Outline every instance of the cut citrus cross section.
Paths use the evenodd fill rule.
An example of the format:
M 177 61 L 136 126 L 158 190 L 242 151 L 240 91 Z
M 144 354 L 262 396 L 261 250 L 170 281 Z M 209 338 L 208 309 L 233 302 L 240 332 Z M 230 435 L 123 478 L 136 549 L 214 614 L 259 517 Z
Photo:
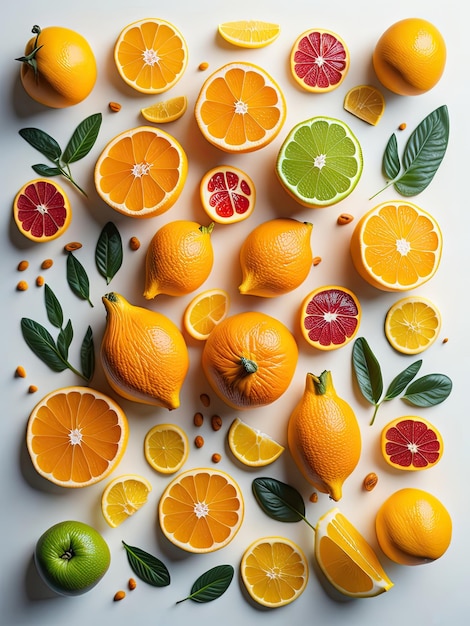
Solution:
M 162 494 L 158 507 L 159 522 L 163 533 L 172 543 L 186 551 L 196 553 L 208 553 L 220 549 L 229 543 L 237 533 L 242 523 L 244 515 L 244 503 L 241 490 L 233 478 L 224 472 L 212 469 L 196 468 L 182 473 L 175 477 Z
M 235 458 L 245 465 L 253 467 L 259 467 L 268 465 L 275 461 L 283 452 L 285 448 L 283 446 L 266 434 L 240 420 L 241 419 L 235 417 L 228 432 L 228 443 L 231 451 Z
M 131 23 L 122 30 L 116 42 L 114 50 L 114 58 L 117 69 L 124 81 L 133 88 L 142 93 L 152 94 L 164 92 L 173 87 L 183 74 L 186 68 L 188 60 L 188 49 L 184 38 L 178 29 L 173 25 L 165 20 L 154 18 L 148 18 Z
M 184 312 L 183 323 L 186 330 L 193 338 L 200 340 L 204 340 L 208 338 L 214 327 L 222 321 L 227 316 L 229 308 L 230 302 L 229 294 L 224 290 L 220 289 L 211 289 L 200 293 L 191 300 Z
M 375 126 L 381 119 L 385 109 L 385 101 L 382 93 L 375 87 L 368 85 L 359 85 L 349 90 L 345 97 L 343 106 L 345 110 L 366 122 Z
M 374 597 L 388 590 L 394 585 L 383 569 L 374 551 L 367 541 L 337 508 L 333 508 L 320 518 L 316 526 L 315 535 L 315 554 L 319 567 L 332 585 L 344 595 L 352 597 Z
M 109 142 L 99 157 L 95 166 L 94 179 L 97 192 L 105 202 L 120 213 L 131 217 L 146 218 L 158 215 L 166 211 L 176 202 L 182 191 L 186 180 L 188 167 L 187 157 L 182 147 L 176 139 L 169 134 L 154 127 L 142 126 L 121 133 Z
M 203 208 L 211 219 L 218 223 L 227 224 L 242 221 L 251 215 L 255 207 L 256 193 L 254 183 L 248 175 L 236 167 L 221 165 L 210 170 L 203 177 L 200 184 L 200 195 Z
M 128 437 L 128 423 L 124 412 L 112 399 L 100 392 L 88 387 L 71 386 L 54 391 L 45 396 L 34 408 L 29 418 L 26 437 L 27 447 L 35 468 L 40 475 L 52 482 L 63 487 L 83 487 L 94 484 L 108 476 L 118 465 L 126 449 Z
M 203 84 L 195 105 L 195 115 L 197 123 L 204 137 L 211 143 L 222 150 L 234 153 L 243 153 L 258 150 L 269 144 L 278 134 L 285 120 L 286 114 L 286 104 L 282 91 L 272 77 L 258 66 L 248 63 L 238 62 L 225 65 L 212 74 Z
M 42 179 L 36 179 L 25 184 L 18 192 L 13 203 L 13 216 L 18 228 L 23 235 L 34 242 L 46 242 L 56 239 L 64 233 L 71 223 L 72 211 L 68 198 L 62 188 L 55 182 Z
M 384 458 L 388 464 L 397 469 L 406 470 L 422 470 L 435 466 L 441 458 L 443 453 L 443 441 L 439 432 L 433 425 L 423 418 L 415 416 L 405 416 L 396 419 L 385 426 L 381 434 L 381 450 Z
M 170 474 L 180 470 L 188 458 L 189 450 L 189 444 L 187 435 L 181 427 L 173 424 L 157 424 L 148 431 L 144 440 L 144 454 L 147 461 L 152 468 L 161 473 L 166 474 Z
M 317 288 L 306 297 L 302 304 L 300 318 L 301 331 L 306 341 L 311 345 L 321 350 L 331 350 L 339 348 L 350 342 L 358 332 L 361 319 L 361 304 L 353 292 L 346 288 L 337 286 L 326 286 Z
M 442 235 L 439 225 L 433 216 L 412 203 L 399 201 L 390 201 L 381 204 L 368 211 L 359 221 L 351 237 L 351 253 L 353 262 L 361 277 L 377 289 L 394 292 L 414 289 L 432 278 L 439 266 L 442 249 Z
M 326 117 L 315 117 L 298 124 L 291 130 L 281 147 L 276 161 L 276 171 L 280 181 L 288 193 L 301 204 L 308 207 L 324 207 L 332 205 L 346 198 L 354 189 L 358 183 L 363 169 L 363 158 L 360 143 L 347 125 L 340 120 Z
M 241 20 L 219 24 L 218 31 L 224 40 L 234 45 L 245 48 L 259 48 L 267 46 L 276 40 L 280 33 L 280 27 L 278 24 L 261 21 L 249 20 Z
M 240 568 L 242 580 L 251 598 L 261 605 L 272 608 L 278 607 L 289 604 L 298 598 L 306 588 L 309 576 L 307 559 L 298 545 L 286 538 L 274 536 L 261 538 L 253 542 L 247 549 L 243 555 Z
M 118 526 L 139 510 L 147 501 L 152 488 L 150 482 L 145 478 L 141 476 L 133 474 L 129 474 L 120 476 L 111 481 L 105 488 L 102 495 L 101 506 L 103 515 L 108 524 L 114 528 Z
M 148 121 L 154 123 L 166 123 L 174 121 L 183 116 L 187 109 L 187 96 L 176 96 L 141 109 L 142 116 Z
M 441 315 L 436 306 L 426 298 L 415 296 L 409 296 L 398 301 L 388 310 L 385 321 L 385 331 L 386 337 L 392 347 L 403 354 L 417 354 L 428 348 L 437 339 L 441 326 Z
M 292 75 L 296 82 L 303 88 L 310 92 L 319 93 L 328 92 L 338 87 L 342 83 L 348 72 L 350 63 L 349 51 L 344 41 L 336 34 L 328 30 L 314 29 L 305 32 L 298 37 L 294 44 L 291 52 L 290 63 Z

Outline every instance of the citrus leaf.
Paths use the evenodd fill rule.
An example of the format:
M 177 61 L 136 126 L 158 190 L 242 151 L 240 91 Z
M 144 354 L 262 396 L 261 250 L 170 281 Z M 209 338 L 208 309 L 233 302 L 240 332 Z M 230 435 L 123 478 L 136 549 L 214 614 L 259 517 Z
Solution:
M 82 372 L 85 378 L 89 381 L 93 376 L 95 368 L 95 358 L 93 336 L 92 330 L 89 325 L 86 332 L 82 342 L 80 354 L 81 360 L 81 366 Z
M 75 294 L 82 299 L 87 300 L 92 308 L 93 306 L 89 296 L 89 280 L 86 271 L 83 266 L 73 254 L 69 251 L 67 258 L 67 280 L 70 287 Z
M 388 179 L 393 180 L 399 175 L 401 167 L 396 136 L 395 134 L 392 134 L 387 144 L 384 152 L 383 161 L 383 168 L 385 175 Z
M 67 362 L 69 349 L 73 338 L 73 332 L 72 325 L 69 319 L 66 326 L 60 330 L 57 340 L 57 348 L 62 358 Z
M 62 169 L 55 167 L 51 167 L 44 164 L 33 164 L 32 168 L 38 175 L 48 177 L 52 177 L 57 176 L 62 174 Z
M 63 360 L 57 348 L 54 340 L 48 331 L 40 324 L 28 318 L 21 318 L 21 327 L 23 338 L 32 351 L 51 369 L 56 372 L 64 371 L 68 367 L 67 363 Z
M 383 381 L 380 364 L 373 353 L 366 339 L 362 337 L 356 339 L 353 346 L 352 357 L 353 367 L 360 391 L 366 400 L 375 406 L 380 400 L 383 390 Z
M 452 381 L 448 376 L 436 373 L 424 376 L 420 378 L 413 383 L 409 385 L 403 398 L 407 402 L 415 406 L 424 407 L 434 406 L 444 401 L 450 394 L 452 390 Z
M 278 521 L 291 523 L 305 520 L 305 504 L 301 495 L 295 488 L 274 478 L 262 477 L 253 480 L 252 489 L 255 497 L 262 510 L 270 517 Z
M 46 282 L 44 288 L 46 312 L 49 321 L 53 326 L 57 328 L 61 328 L 63 324 L 63 313 L 62 308 L 59 301 L 52 290 Z
M 227 590 L 231 583 L 234 575 L 234 568 L 230 565 L 220 565 L 212 568 L 200 576 L 194 583 L 191 589 L 190 595 L 176 602 L 178 604 L 189 599 L 201 603 L 206 603 L 214 600 L 218 598 Z
M 70 140 L 66 147 L 62 156 L 62 161 L 67 164 L 78 161 L 84 157 L 89 153 L 96 141 L 100 128 L 102 120 L 102 113 L 97 113 L 89 116 L 80 123 L 74 131 Z
M 416 375 L 420 368 L 422 364 L 422 360 L 418 360 L 409 366 L 395 377 L 390 384 L 387 390 L 385 395 L 384 400 L 389 400 L 397 397 L 404 391 L 407 386 Z
M 107 222 L 100 233 L 95 252 L 95 259 L 98 270 L 102 276 L 106 279 L 106 283 L 109 284 L 122 265 L 123 255 L 122 240 L 119 231 L 113 222 Z
M 170 574 L 165 564 L 160 559 L 137 547 L 131 546 L 122 541 L 127 554 L 129 564 L 134 573 L 142 580 L 152 586 L 159 587 L 168 586 L 170 583 Z
M 33 147 L 40 152 L 51 161 L 56 162 L 60 159 L 62 152 L 60 147 L 56 140 L 47 133 L 37 128 L 24 128 L 19 130 L 19 134 Z

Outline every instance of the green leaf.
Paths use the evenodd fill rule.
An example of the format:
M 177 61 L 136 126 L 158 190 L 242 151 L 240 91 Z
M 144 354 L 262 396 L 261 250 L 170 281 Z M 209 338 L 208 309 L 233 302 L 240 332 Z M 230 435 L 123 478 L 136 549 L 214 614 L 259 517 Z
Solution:
M 67 280 L 70 287 L 75 294 L 82 299 L 87 300 L 92 307 L 94 306 L 90 300 L 89 285 L 89 280 L 86 271 L 83 266 L 73 254 L 69 251 L 67 258 Z
M 62 174 L 62 169 L 55 167 L 51 167 L 44 164 L 36 164 L 32 165 L 32 169 L 39 175 L 45 177 L 52 177 L 57 176 Z
M 389 180 L 393 180 L 399 175 L 401 167 L 396 136 L 395 134 L 392 134 L 386 146 L 383 158 L 383 168 L 385 175 Z
M 57 348 L 54 340 L 48 331 L 40 324 L 28 318 L 21 318 L 21 329 L 24 340 L 37 357 L 41 359 L 49 368 L 56 372 L 64 371 L 68 366 L 61 356 Z
M 373 353 L 366 339 L 361 337 L 354 341 L 352 356 L 353 367 L 360 391 L 366 400 L 375 406 L 380 400 L 383 390 L 383 381 L 380 364 Z
M 59 301 L 52 290 L 46 282 L 44 288 L 46 312 L 49 321 L 53 326 L 57 328 L 61 328 L 64 320 L 62 308 Z
M 85 377 L 89 382 L 93 376 L 95 368 L 95 357 L 93 337 L 92 329 L 89 325 L 86 332 L 82 342 L 80 354 L 81 360 L 81 366 L 82 372 Z
M 161 587 L 170 585 L 170 575 L 168 569 L 162 561 L 145 551 L 137 547 L 131 546 L 122 541 L 127 554 L 129 564 L 134 573 L 143 581 L 155 587 Z
M 122 240 L 119 231 L 113 222 L 107 222 L 100 233 L 95 252 L 95 259 L 98 270 L 102 276 L 106 279 L 106 283 L 109 284 L 122 265 L 123 255 Z
M 62 159 L 65 164 L 69 164 L 77 161 L 83 158 L 89 153 L 96 141 L 100 128 L 102 120 L 102 114 L 99 113 L 91 115 L 82 121 L 77 127 L 73 133 L 71 138 L 64 151 Z
M 305 504 L 301 495 L 295 488 L 276 479 L 267 477 L 253 479 L 252 488 L 255 497 L 262 510 L 270 517 L 278 521 L 291 523 L 305 520 Z
M 60 158 L 62 153 L 61 149 L 57 141 L 44 131 L 36 128 L 24 128 L 19 130 L 19 134 L 33 147 L 53 162 L 57 162 Z
M 389 400 L 399 396 L 403 392 L 407 386 L 416 375 L 420 368 L 422 364 L 422 360 L 418 360 L 409 366 L 395 377 L 390 384 L 387 390 L 385 395 L 384 400 Z
M 448 376 L 436 373 L 424 376 L 420 378 L 413 383 L 409 385 L 403 398 L 409 403 L 415 406 L 424 407 L 434 406 L 444 401 L 450 394 L 452 390 L 452 381 Z
M 66 326 L 60 330 L 57 340 L 57 347 L 60 354 L 66 362 L 68 358 L 68 354 L 71 343 L 73 339 L 73 332 L 72 325 L 69 319 Z
M 230 565 L 220 565 L 212 568 L 200 576 L 194 583 L 191 589 L 190 595 L 181 600 L 177 601 L 177 604 L 189 599 L 201 603 L 206 603 L 217 599 L 227 590 L 231 583 L 234 575 L 234 568 Z

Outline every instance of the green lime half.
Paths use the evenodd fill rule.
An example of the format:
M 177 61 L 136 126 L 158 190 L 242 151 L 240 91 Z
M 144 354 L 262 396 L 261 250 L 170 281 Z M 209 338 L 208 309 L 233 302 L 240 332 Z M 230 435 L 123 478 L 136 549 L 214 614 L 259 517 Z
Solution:
M 361 176 L 363 167 L 363 159 L 361 146 L 349 127 L 341 120 L 325 117 L 315 117 L 298 124 L 291 130 L 280 149 L 276 164 L 276 172 L 283 186 L 298 202 L 307 207 L 324 207 L 332 205 L 346 198 L 355 188 Z

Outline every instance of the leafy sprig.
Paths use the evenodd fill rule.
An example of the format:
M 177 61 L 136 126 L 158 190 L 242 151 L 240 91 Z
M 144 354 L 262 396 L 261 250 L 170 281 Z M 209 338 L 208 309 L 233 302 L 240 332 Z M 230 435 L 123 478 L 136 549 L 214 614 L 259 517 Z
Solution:
M 62 175 L 87 197 L 86 193 L 76 182 L 72 176 L 70 164 L 82 159 L 89 153 L 96 141 L 102 121 L 102 113 L 97 113 L 91 115 L 82 121 L 75 129 L 63 152 L 57 141 L 46 132 L 36 128 L 24 128 L 19 130 L 19 134 L 33 147 L 53 163 L 53 167 L 45 164 L 33 164 L 32 169 L 41 176 L 51 177 Z
M 190 593 L 187 597 L 177 601 L 176 605 L 189 599 L 201 603 L 206 603 L 214 600 L 220 597 L 227 590 L 231 583 L 234 575 L 234 568 L 230 565 L 220 565 L 212 568 L 198 577 L 192 586 Z

